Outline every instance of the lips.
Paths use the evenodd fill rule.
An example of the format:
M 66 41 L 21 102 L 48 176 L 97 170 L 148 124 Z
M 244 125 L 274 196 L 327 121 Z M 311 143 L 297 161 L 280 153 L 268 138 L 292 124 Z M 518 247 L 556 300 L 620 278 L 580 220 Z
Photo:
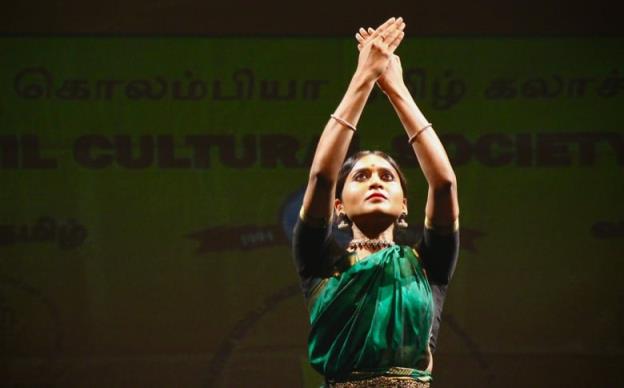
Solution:
M 366 197 L 366 201 L 367 200 L 375 198 L 387 199 L 387 198 L 384 194 L 377 192 L 375 192 Z

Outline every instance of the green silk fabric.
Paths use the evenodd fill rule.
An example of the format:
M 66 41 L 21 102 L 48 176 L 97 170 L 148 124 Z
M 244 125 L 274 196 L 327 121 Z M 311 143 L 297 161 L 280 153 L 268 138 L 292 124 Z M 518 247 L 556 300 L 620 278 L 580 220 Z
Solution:
M 327 377 L 338 377 L 347 376 L 353 372 L 369 372 L 380 375 L 388 375 L 392 367 L 414 368 L 410 375 L 416 378 L 431 378 L 430 373 L 415 367 L 426 355 L 432 322 L 433 304 L 431 289 L 419 260 L 411 247 L 395 245 L 374 253 L 353 265 L 340 274 L 327 280 L 310 309 L 311 330 L 308 340 L 308 355 L 311 365 L 320 373 Z

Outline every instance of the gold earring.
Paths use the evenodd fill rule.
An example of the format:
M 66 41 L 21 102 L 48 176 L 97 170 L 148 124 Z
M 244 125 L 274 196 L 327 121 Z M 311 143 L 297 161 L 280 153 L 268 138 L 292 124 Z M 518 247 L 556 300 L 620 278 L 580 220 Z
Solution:
M 350 229 L 352 224 L 352 222 L 345 213 L 340 213 L 339 216 L 338 220 L 339 220 L 337 227 L 339 230 L 343 230 Z
M 401 228 L 407 228 L 408 226 L 408 224 L 406 220 L 407 216 L 407 212 L 403 212 L 398 218 L 396 222 L 397 226 Z

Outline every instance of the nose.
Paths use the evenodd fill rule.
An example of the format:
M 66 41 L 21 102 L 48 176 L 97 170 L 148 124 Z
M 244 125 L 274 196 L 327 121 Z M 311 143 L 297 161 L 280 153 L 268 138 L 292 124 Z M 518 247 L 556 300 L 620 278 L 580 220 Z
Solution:
M 370 184 L 369 187 L 372 188 L 382 188 L 383 186 L 383 182 L 379 175 L 380 174 L 372 174 L 370 181 L 369 180 Z

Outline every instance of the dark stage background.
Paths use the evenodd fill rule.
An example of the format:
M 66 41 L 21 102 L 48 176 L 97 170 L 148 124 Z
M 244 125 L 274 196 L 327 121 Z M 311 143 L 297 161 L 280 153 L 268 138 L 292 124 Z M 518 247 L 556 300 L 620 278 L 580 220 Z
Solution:
M 377 25 L 391 15 L 405 17 L 408 33 L 399 50 L 408 87 L 446 145 L 457 175 L 460 201 L 461 248 L 458 267 L 447 300 L 434 365 L 434 387 L 615 387 L 624 385 L 624 287 L 621 281 L 624 264 L 624 132 L 621 125 L 624 96 L 624 51 L 617 10 L 599 2 L 579 6 L 562 2 L 482 2 L 370 5 L 364 3 L 262 4 L 175 1 L 89 4 L 75 1 L 12 4 L 0 17 L 0 386 L 13 387 L 317 387 L 322 381 L 306 362 L 307 316 L 289 251 L 290 231 L 298 211 L 317 137 L 344 93 L 357 61 L 354 34 L 359 26 Z M 382 94 L 374 93 L 365 109 L 356 140 L 358 147 L 383 149 L 397 158 L 409 179 L 410 228 L 421 233 L 427 184 L 393 110 Z

